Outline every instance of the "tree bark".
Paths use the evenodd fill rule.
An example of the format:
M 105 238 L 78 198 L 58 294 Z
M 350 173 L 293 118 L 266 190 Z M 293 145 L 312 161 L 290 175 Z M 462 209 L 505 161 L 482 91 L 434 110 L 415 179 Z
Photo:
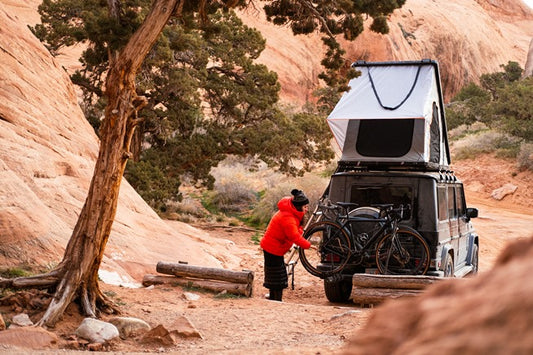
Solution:
M 368 288 L 380 288 L 403 289 L 410 289 L 419 290 L 424 289 L 428 286 L 442 279 L 442 278 L 431 276 L 413 276 L 407 275 L 403 276 L 385 275 L 361 274 L 354 274 L 352 278 L 352 283 L 354 286 Z
M 97 311 L 96 306 L 104 306 L 109 303 L 98 287 L 98 271 L 115 217 L 120 186 L 126 163 L 131 154 L 129 148 L 134 130 L 138 122 L 136 113 L 147 103 L 145 98 L 137 96 L 135 88 L 135 76 L 145 57 L 154 44 L 175 9 L 178 0 L 154 0 L 151 10 L 143 23 L 120 52 L 110 54 L 110 67 L 106 82 L 106 94 L 108 101 L 101 130 L 100 148 L 88 194 L 76 225 L 65 251 L 64 258 L 54 272 L 60 277 L 55 294 L 49 306 L 38 325 L 54 326 L 73 299 L 79 297 L 85 314 L 94 317 Z
M 144 276 L 142 283 L 145 286 L 166 284 L 167 285 L 176 285 L 201 288 L 215 292 L 221 292 L 226 291 L 231 294 L 240 295 L 251 297 L 253 288 L 252 284 L 242 283 L 235 283 L 219 281 L 204 280 L 192 279 L 181 277 L 170 276 L 152 275 L 149 274 Z
M 156 267 L 156 271 L 165 274 L 174 275 L 180 277 L 189 277 L 203 279 L 217 280 L 235 283 L 245 283 L 249 284 L 253 283 L 254 275 L 253 271 L 235 271 L 217 268 L 202 267 L 176 263 L 158 262 Z
M 361 288 L 355 287 L 352 291 L 352 301 L 357 304 L 366 305 L 376 305 L 390 299 L 394 299 L 402 297 L 410 297 L 415 296 L 421 294 L 423 290 L 392 289 L 384 288 Z

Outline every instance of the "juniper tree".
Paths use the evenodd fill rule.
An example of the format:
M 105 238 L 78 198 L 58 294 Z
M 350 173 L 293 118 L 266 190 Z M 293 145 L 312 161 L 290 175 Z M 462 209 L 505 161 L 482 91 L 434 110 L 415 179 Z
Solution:
M 247 6 L 249 2 L 236 0 L 220 1 L 154 0 L 149 7 L 147 1 L 138 0 L 118 1 L 45 0 L 41 8 L 44 23 L 34 31 L 47 41 L 52 51 L 75 40 L 91 42 L 83 64 L 96 63 L 104 57 L 108 62 L 97 71 L 101 85 L 96 82 L 78 83 L 92 88 L 96 93 L 100 89 L 105 100 L 104 117 L 99 130 L 100 148 L 87 198 L 66 248 L 63 259 L 55 269 L 46 274 L 11 280 L 0 279 L 0 286 L 21 287 L 47 287 L 54 290 L 54 295 L 46 311 L 38 324 L 52 326 L 58 321 L 66 308 L 75 299 L 79 299 L 84 315 L 95 317 L 102 310 L 116 310 L 100 290 L 98 283 L 98 271 L 116 212 L 119 189 L 127 161 L 131 158 L 131 144 L 135 130 L 142 121 L 140 111 L 149 104 L 146 93 L 137 91 L 142 85 L 143 64 L 152 60 L 154 46 L 166 40 L 160 36 L 167 25 L 185 28 L 193 23 L 207 24 L 210 15 L 220 10 L 237 6 Z M 329 49 L 324 60 L 327 69 L 324 76 L 334 86 L 342 82 L 332 69 L 343 65 L 342 50 L 335 41 L 335 35 L 343 33 L 346 38 L 353 40 L 362 29 L 357 24 L 365 13 L 374 18 L 373 30 L 384 31 L 384 17 L 398 7 L 403 5 L 403 1 L 383 0 L 378 1 L 364 0 L 351 1 L 339 0 L 319 1 L 293 0 L 265 1 L 267 16 L 277 24 L 289 23 L 295 33 L 307 33 L 315 29 L 324 33 Z M 299 137 L 305 140 L 310 128 L 304 123 L 316 124 L 304 114 L 299 128 L 283 119 L 277 121 L 282 128 L 304 130 Z M 256 134 L 253 125 L 238 133 L 245 146 L 263 138 Z M 256 124 L 277 129 L 275 120 L 262 119 Z M 54 39 L 47 36 L 55 25 L 60 35 Z M 226 91 L 215 86 L 211 90 L 220 89 L 224 100 L 232 100 Z M 57 11 L 48 13 L 43 10 L 47 6 L 58 6 Z M 280 161 L 282 166 L 290 166 L 289 157 Z M 284 147 L 272 145 L 267 148 L 273 150 Z M 220 101 L 220 110 L 225 109 L 225 101 Z M 238 151 L 245 148 L 237 146 L 232 148 Z M 100 33 L 99 25 L 107 30 Z M 272 117 L 280 113 L 272 110 Z M 182 94 L 177 87 L 176 95 Z M 179 53 L 187 56 L 187 51 Z M 227 134 L 235 133 L 230 129 Z

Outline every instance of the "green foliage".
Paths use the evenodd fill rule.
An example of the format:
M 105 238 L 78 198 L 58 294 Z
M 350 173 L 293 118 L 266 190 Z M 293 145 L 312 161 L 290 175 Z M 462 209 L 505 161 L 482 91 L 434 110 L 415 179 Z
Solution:
M 179 180 L 173 179 L 171 175 L 165 174 L 158 166 L 154 166 L 150 161 L 142 161 L 138 162 L 128 161 L 127 167 L 125 175 L 132 186 L 135 186 L 136 190 L 144 200 L 157 210 L 161 212 L 165 212 L 168 201 L 179 201 L 181 198 L 178 191 L 179 187 Z
M 346 82 L 359 73 L 347 66 L 343 50 L 335 38 L 338 34 L 351 41 L 363 31 L 363 21 L 366 16 L 372 17 L 372 30 L 383 34 L 389 30 L 385 17 L 404 4 L 402 0 L 357 1 L 349 2 L 342 0 L 313 2 L 310 6 L 303 2 L 281 0 L 267 2 L 264 8 L 268 18 L 277 24 L 288 24 L 296 35 L 318 31 L 322 33 L 327 50 L 323 63 L 325 71 L 319 75 L 329 87 L 316 93 L 321 95 L 318 109 L 309 108 L 301 112 L 287 114 L 277 106 L 280 87 L 276 73 L 255 62 L 265 47 L 265 41 L 259 32 L 244 25 L 234 12 L 226 9 L 225 2 L 183 2 L 179 18 L 173 18 L 163 31 L 158 41 L 146 57 L 136 79 L 137 94 L 148 98 L 148 107 L 139 114 L 142 122 L 137 128 L 132 145 L 135 163 L 129 163 L 125 175 L 135 189 L 155 208 L 162 212 L 180 198 L 178 191 L 183 175 L 212 189 L 215 180 L 209 171 L 228 155 L 249 156 L 265 161 L 271 168 L 292 175 L 303 175 L 313 163 L 333 159 L 333 153 L 329 144 L 330 135 L 324 116 L 347 88 Z M 82 69 L 72 75 L 72 81 L 83 90 L 83 108 L 88 120 L 97 132 L 106 106 L 104 83 L 109 64 L 109 54 L 119 52 L 142 23 L 151 5 L 150 0 L 132 0 L 112 3 L 118 8 L 111 12 L 107 1 L 93 0 L 45 0 L 39 7 L 42 23 L 31 29 L 54 54 L 62 47 L 84 41 L 87 46 L 81 57 Z M 233 5 L 248 6 L 246 2 L 236 1 Z
M 32 273 L 25 267 L 19 268 L 21 267 L 12 267 L 14 268 L 10 268 L 0 269 L 0 277 L 7 278 L 13 278 L 31 276 Z
M 533 92 L 533 78 L 529 77 L 520 81 L 522 70 L 517 62 L 510 62 L 506 65 L 502 65 L 503 72 L 485 74 L 480 77 L 480 86 L 472 83 L 462 89 L 447 108 L 448 128 L 454 128 L 464 124 L 470 125 L 476 122 L 483 122 L 491 128 L 496 129 L 503 133 L 509 134 L 523 139 L 528 142 L 533 140 Z

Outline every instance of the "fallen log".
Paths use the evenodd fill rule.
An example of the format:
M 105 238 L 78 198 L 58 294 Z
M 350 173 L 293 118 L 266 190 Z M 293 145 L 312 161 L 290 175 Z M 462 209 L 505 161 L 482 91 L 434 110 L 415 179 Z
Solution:
M 225 291 L 231 294 L 242 295 L 248 297 L 252 297 L 252 283 L 234 283 L 222 281 L 200 280 L 181 277 L 156 275 L 147 274 L 143 278 L 142 282 L 143 286 L 159 285 L 163 284 L 175 286 L 179 286 L 196 287 L 219 293 Z
M 352 301 L 357 304 L 364 305 L 376 305 L 381 303 L 389 299 L 394 299 L 402 297 L 410 297 L 418 295 L 424 291 L 422 290 L 392 289 L 382 288 L 354 288 L 352 291 Z
M 173 275 L 179 277 L 188 277 L 200 279 L 226 281 L 226 282 L 239 283 L 252 284 L 254 277 L 253 271 L 234 271 L 225 269 L 193 266 L 187 264 L 163 262 L 161 261 L 157 263 L 156 270 L 163 274 Z
M 421 290 L 425 289 L 428 286 L 438 281 L 443 280 L 443 278 L 432 276 L 426 276 L 422 275 L 418 276 L 412 275 L 385 275 L 363 274 L 354 274 L 352 278 L 352 285 L 363 288 L 377 288 L 398 289 Z

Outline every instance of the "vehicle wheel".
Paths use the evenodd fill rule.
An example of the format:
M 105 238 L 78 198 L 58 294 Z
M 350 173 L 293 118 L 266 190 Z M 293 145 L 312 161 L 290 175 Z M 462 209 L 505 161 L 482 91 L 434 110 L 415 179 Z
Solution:
M 478 273 L 479 263 L 478 255 L 479 251 L 479 248 L 477 244 L 474 244 L 472 248 L 472 253 L 471 264 L 473 268 L 471 274 L 471 275 L 475 275 Z
M 397 231 L 395 239 L 391 233 L 384 236 L 378 243 L 376 249 L 376 262 L 378 269 L 381 274 L 412 275 L 422 275 L 427 272 L 430 263 L 429 248 L 426 242 L 420 234 L 413 230 L 401 228 Z
M 324 281 L 324 289 L 327 299 L 331 302 L 345 302 L 349 300 L 351 295 L 352 287 L 352 282 L 351 278 L 347 280 L 345 279 L 339 279 L 325 278 Z
M 454 277 L 454 262 L 452 256 L 451 257 L 450 253 L 447 253 L 444 264 L 444 277 Z
M 328 221 L 322 221 L 313 224 L 305 231 L 304 236 L 311 244 L 311 248 L 307 249 L 299 248 L 299 254 L 303 267 L 311 274 L 318 277 L 325 277 L 337 273 L 343 269 L 351 256 L 351 244 L 347 234 L 338 224 Z

